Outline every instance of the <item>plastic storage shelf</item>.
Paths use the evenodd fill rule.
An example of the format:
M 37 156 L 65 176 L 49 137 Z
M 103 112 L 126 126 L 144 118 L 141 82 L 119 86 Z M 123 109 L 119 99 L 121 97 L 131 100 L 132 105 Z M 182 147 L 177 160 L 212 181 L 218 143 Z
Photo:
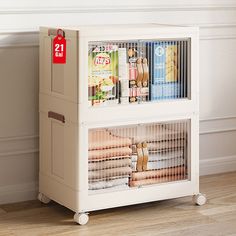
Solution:
M 74 220 L 80 224 L 86 224 L 88 220 L 88 212 L 102 209 L 186 196 L 194 196 L 195 203 L 199 205 L 204 204 L 206 200 L 205 196 L 199 193 L 199 133 L 198 46 L 199 40 L 198 29 L 194 27 L 181 27 L 165 25 L 151 24 L 147 25 L 131 25 L 64 27 L 61 31 L 66 41 L 66 64 L 54 64 L 52 59 L 53 49 L 53 40 L 56 36 L 57 29 L 44 27 L 40 28 L 40 151 L 39 200 L 47 204 L 51 199 L 67 207 L 75 212 Z

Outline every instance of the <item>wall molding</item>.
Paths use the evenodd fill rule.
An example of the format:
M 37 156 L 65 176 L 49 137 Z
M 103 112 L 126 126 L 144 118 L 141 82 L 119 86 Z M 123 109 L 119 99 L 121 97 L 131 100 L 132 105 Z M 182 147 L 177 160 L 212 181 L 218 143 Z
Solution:
M 8 152 L 4 152 L 0 153 L 0 158 L 12 156 L 17 156 L 26 154 L 30 154 L 39 153 L 39 149 L 27 149 L 23 150 Z
M 210 117 L 200 118 L 200 122 L 211 121 L 221 120 L 236 119 L 236 115 L 232 115 L 230 116 L 222 116 Z
M 1 186 L 0 189 L 0 204 L 2 204 L 18 202 L 22 201 L 33 200 L 37 198 L 38 188 L 38 183 L 36 182 L 32 182 L 30 183 L 26 183 L 14 185 L 5 186 Z
M 4 137 L 0 137 L 0 142 L 6 142 L 18 140 L 23 140 L 34 139 L 38 139 L 39 137 L 39 135 L 21 135 L 23 136 L 18 136 Z
M 33 32 L 0 32 L 0 48 L 11 47 L 34 47 L 39 46 L 39 33 L 35 31 L 31 31 Z
M 216 133 L 231 132 L 235 132 L 236 130 L 236 116 L 225 116 L 221 117 L 203 118 L 200 119 L 200 135 L 212 134 Z
M 200 132 L 200 135 L 212 134 L 219 133 L 231 132 L 235 132 L 236 130 L 236 126 L 235 128 L 223 129 L 219 129 L 204 131 Z
M 52 8 L 23 8 L 13 9 L 11 8 L 1 9 L 0 12 L 1 15 L 14 15 L 25 14 L 29 15 L 38 14 L 42 15 L 45 14 L 71 14 L 92 13 L 107 13 L 130 12 L 146 12 L 169 11 L 220 11 L 224 10 L 225 11 L 229 11 L 236 10 L 236 4 L 229 5 L 225 6 L 224 4 L 220 5 L 219 4 L 211 5 L 198 4 L 194 5 L 182 5 L 182 6 L 178 4 L 169 6 L 170 5 L 161 5 L 137 6 L 135 3 L 135 6 L 126 5 L 114 7 L 115 6 L 105 6 L 83 7 L 77 7 L 73 8 L 69 7 L 57 8 L 50 7 Z
M 35 154 L 39 152 L 38 143 L 39 136 L 37 135 L 26 135 L 28 136 L 23 135 L 25 136 L 5 137 L 1 137 L 0 140 L 0 158 L 6 158 L 31 154 Z M 28 157 L 34 157 L 34 155 L 32 155 Z
M 123 23 L 127 23 L 127 19 L 129 19 L 129 23 L 157 22 L 171 24 L 198 24 L 213 23 L 217 22 L 223 24 L 236 23 L 234 15 L 236 14 L 236 4 L 235 0 L 178 0 L 167 0 L 163 1 L 149 0 L 145 1 L 141 0 L 131 1 L 123 0 L 115 1 L 105 0 L 79 1 L 73 0 L 61 1 L 49 0 L 45 1 L 15 0 L 9 1 L 0 1 L 0 20 L 6 24 L 0 26 L 3 30 L 16 29 L 23 31 L 32 30 L 38 30 L 39 25 L 72 25 L 76 22 L 83 24 L 100 24 Z
M 207 175 L 222 173 L 236 171 L 236 155 L 232 156 L 219 157 L 211 158 L 205 158 L 204 160 L 200 160 L 200 176 Z
M 163 1 L 147 0 L 149 1 L 136 0 L 134 5 L 132 1 L 121 0 L 117 2 L 106 0 L 100 0 L 99 4 L 95 2 L 89 1 L 82 2 L 73 0 L 69 0 L 65 2 L 58 2 L 58 0 L 56 5 L 54 0 L 49 0 L 45 2 L 38 2 L 26 0 L 14 0 L 9 3 L 7 1 L 0 4 L 0 14 L 55 14 L 78 13 L 100 13 L 109 12 L 107 13 L 116 12 L 133 12 L 131 11 L 140 12 L 169 11 L 223 11 L 221 10 L 228 11 L 236 10 L 236 5 L 235 1 L 231 0 L 214 0 L 207 0 L 203 1 L 199 0 L 192 0 L 191 2 L 186 0 L 179 0 L 177 4 L 175 0 L 167 0 Z
M 225 40 L 236 39 L 236 34 L 234 35 L 233 33 L 232 35 L 230 34 L 226 35 L 222 35 L 208 36 L 202 36 L 201 35 L 200 40 Z
M 200 24 L 196 25 L 200 28 L 200 40 L 223 40 L 236 39 L 236 23 L 223 24 L 219 23 L 220 24 L 213 23 L 215 24 Z
M 34 31 L 23 29 L 22 28 L 23 32 L 19 28 L 18 30 L 12 31 L 3 31 L 5 30 L 0 31 L 0 48 L 11 47 L 38 47 L 39 45 L 39 33 L 38 31 Z M 192 26 L 199 26 L 200 28 L 200 40 L 219 40 L 236 39 L 236 24 L 232 23 L 230 24 L 200 24 L 198 25 L 192 24 Z M 225 29 L 227 29 L 227 32 L 225 32 Z

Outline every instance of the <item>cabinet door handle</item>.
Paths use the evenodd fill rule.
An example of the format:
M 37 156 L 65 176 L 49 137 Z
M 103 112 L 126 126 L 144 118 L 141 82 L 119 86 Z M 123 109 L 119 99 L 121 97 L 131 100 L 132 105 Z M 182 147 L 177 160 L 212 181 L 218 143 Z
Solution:
M 51 111 L 48 112 L 48 117 L 51 118 L 55 119 L 62 122 L 63 123 L 65 123 L 65 116 L 61 114 Z

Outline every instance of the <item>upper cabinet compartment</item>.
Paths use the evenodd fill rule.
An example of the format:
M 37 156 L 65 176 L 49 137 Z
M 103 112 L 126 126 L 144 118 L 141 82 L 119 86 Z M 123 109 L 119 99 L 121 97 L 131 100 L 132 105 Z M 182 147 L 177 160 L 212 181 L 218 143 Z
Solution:
M 187 99 L 191 99 L 190 86 L 191 88 L 190 67 L 191 43 L 191 38 L 181 38 L 179 39 L 143 40 L 121 41 L 101 41 L 97 42 L 93 41 L 89 42 L 88 49 L 88 99 L 90 107 L 116 106 L 119 104 L 135 104 L 168 100 Z
M 42 27 L 40 34 L 40 92 L 47 95 L 63 99 L 69 102 L 78 103 L 78 58 L 77 52 L 78 50 L 78 35 L 77 31 L 71 30 L 63 30 L 64 35 L 66 42 L 66 64 L 57 64 L 53 63 L 52 55 L 53 53 L 53 41 L 57 34 L 57 29 L 50 29 Z

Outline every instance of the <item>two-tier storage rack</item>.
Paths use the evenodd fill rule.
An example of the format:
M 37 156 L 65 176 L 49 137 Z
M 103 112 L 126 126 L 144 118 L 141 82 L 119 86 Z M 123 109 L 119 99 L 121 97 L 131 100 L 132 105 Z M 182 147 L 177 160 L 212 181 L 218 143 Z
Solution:
M 201 205 L 205 203 L 206 199 L 199 191 L 199 90 L 198 81 L 199 37 L 198 28 L 150 24 L 146 25 L 125 25 L 64 27 L 59 32 L 66 41 L 66 64 L 53 64 L 53 41 L 58 31 L 54 28 L 41 27 L 40 32 L 40 153 L 39 200 L 46 203 L 52 199 L 75 212 L 74 220 L 80 224 L 86 224 L 88 220 L 88 212 L 102 209 L 187 196 L 193 196 L 196 204 Z

